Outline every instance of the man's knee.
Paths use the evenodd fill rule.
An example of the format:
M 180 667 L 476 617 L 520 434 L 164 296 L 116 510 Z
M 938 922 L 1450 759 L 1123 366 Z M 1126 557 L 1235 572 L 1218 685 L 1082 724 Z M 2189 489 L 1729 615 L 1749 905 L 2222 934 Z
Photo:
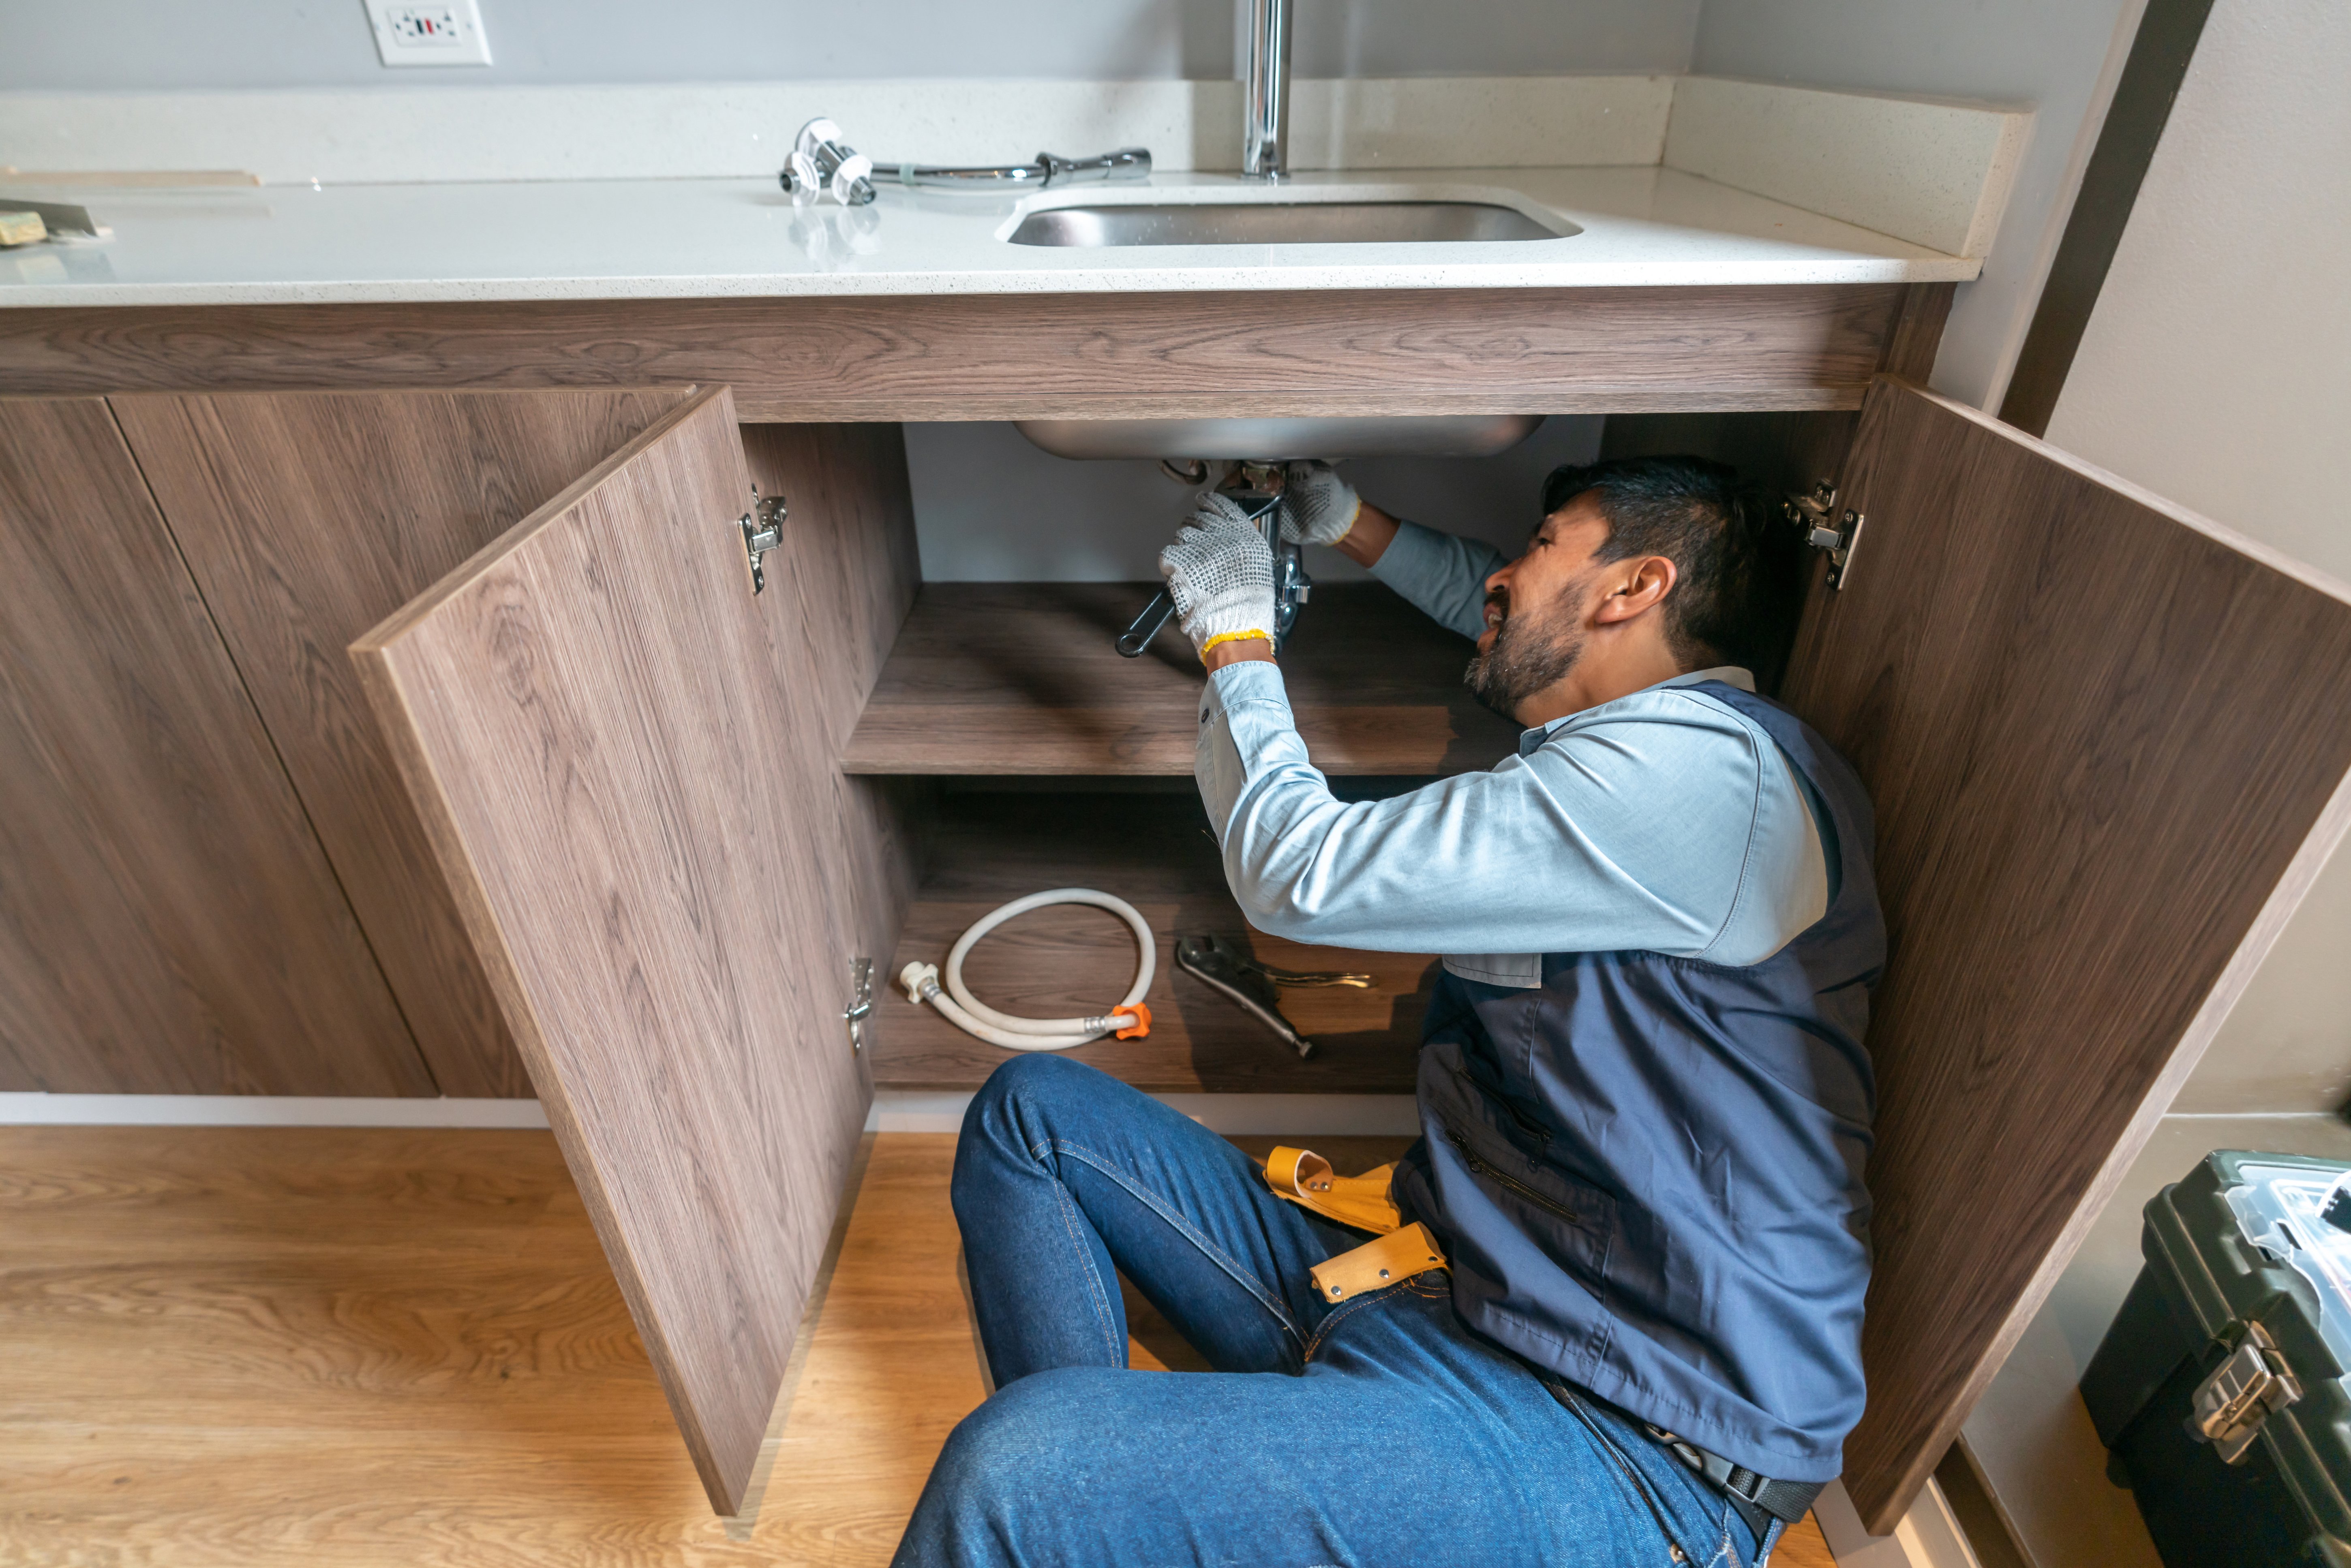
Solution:
M 982 1138 L 1005 1146 L 1029 1150 L 1092 1116 L 1105 1095 L 1124 1088 L 1117 1081 L 1085 1064 L 1042 1052 L 1015 1056 L 996 1068 L 968 1104 L 960 1133 L 965 1145 Z
M 1048 1500 L 1053 1477 L 1062 1472 L 1062 1460 L 1087 1446 L 1080 1428 L 1103 1394 L 1095 1385 L 1105 1375 L 1104 1368 L 1068 1367 L 1040 1372 L 997 1391 L 955 1427 L 936 1461 L 922 1508 L 963 1538 L 1003 1538 L 1020 1513 Z
M 1089 1121 L 1089 1104 L 1105 1086 L 1121 1086 L 1089 1066 L 1041 1053 L 1014 1056 L 997 1067 L 969 1103 L 962 1124 L 949 1196 L 960 1218 L 967 1218 L 967 1200 L 977 1197 L 983 1207 L 991 1200 L 1008 1165 L 1034 1161 L 1055 1136 Z
M 1106 1077 L 1096 1069 L 1052 1053 L 1040 1051 L 1016 1054 L 998 1065 L 975 1095 L 966 1119 L 967 1127 L 988 1107 L 1015 1103 L 1047 1103 L 1083 1092 Z

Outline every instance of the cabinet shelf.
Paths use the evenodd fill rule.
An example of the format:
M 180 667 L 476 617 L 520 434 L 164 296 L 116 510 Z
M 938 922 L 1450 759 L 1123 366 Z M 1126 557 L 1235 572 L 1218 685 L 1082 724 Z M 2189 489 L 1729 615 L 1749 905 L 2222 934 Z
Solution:
M 1156 584 L 925 584 L 844 750 L 843 769 L 857 774 L 1186 775 L 1193 771 L 1201 672 L 1172 622 L 1140 659 L 1121 658 L 1112 644 L 1155 590 Z M 1330 775 L 1444 775 L 1489 766 L 1515 747 L 1516 728 L 1474 703 L 1460 682 L 1470 647 L 1377 583 L 1318 588 L 1281 662 L 1291 704 L 1315 764 Z
M 1437 966 L 1431 956 L 1309 947 L 1249 931 L 1228 891 L 1203 812 L 1190 794 L 948 794 L 940 810 L 928 873 L 912 905 L 877 1008 L 872 1062 L 877 1089 L 971 1090 L 1013 1053 L 973 1039 L 895 987 L 896 972 L 912 960 L 938 964 L 962 930 L 1003 902 L 1047 887 L 1090 885 L 1128 899 L 1144 915 L 1157 939 L 1157 972 L 1146 999 L 1155 1021 L 1147 1039 L 1099 1040 L 1063 1053 L 1151 1092 L 1410 1092 L 1423 1015 Z M 965 978 L 979 999 L 1006 1011 L 1030 1016 L 1071 1016 L 1107 1009 L 1133 980 L 1134 940 L 1124 922 L 1097 908 L 1058 906 L 1031 913 L 990 935 L 966 959 Z M 1288 988 L 1283 1011 L 1319 1048 L 1304 1061 L 1230 1001 L 1176 967 L 1173 948 L 1177 933 L 1214 933 L 1273 965 L 1301 969 L 1345 969 L 1374 975 L 1372 988 Z

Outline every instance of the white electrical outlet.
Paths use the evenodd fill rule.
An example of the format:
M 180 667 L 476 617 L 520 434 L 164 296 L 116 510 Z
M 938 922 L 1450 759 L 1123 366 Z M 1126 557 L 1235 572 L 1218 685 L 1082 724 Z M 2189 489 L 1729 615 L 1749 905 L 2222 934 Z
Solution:
M 392 0 L 364 0 L 381 61 L 384 67 L 488 66 L 492 61 L 476 0 L 444 0 L 429 4 L 412 4 Z

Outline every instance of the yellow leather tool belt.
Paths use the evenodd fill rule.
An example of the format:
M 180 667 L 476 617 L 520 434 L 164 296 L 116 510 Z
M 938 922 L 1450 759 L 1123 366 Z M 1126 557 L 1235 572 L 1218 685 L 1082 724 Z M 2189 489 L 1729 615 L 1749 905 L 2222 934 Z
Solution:
M 1448 1263 L 1426 1228 L 1416 1221 L 1323 1262 L 1310 1272 L 1318 1295 L 1327 1302 L 1337 1302 L 1400 1283 L 1429 1270 L 1447 1270 Z
M 1390 1181 L 1395 1167 L 1394 1162 L 1353 1177 L 1336 1176 L 1328 1160 L 1307 1150 L 1280 1146 L 1273 1150 L 1266 1158 L 1263 1176 L 1276 1195 L 1352 1228 L 1384 1234 L 1396 1229 L 1401 1222 L 1399 1211 L 1389 1197 Z
M 1336 1176 L 1328 1160 L 1309 1151 L 1282 1145 L 1267 1156 L 1263 1175 L 1276 1195 L 1351 1228 L 1379 1233 L 1374 1240 L 1319 1264 L 1310 1275 L 1317 1292 L 1325 1301 L 1337 1302 L 1404 1281 L 1423 1271 L 1450 1267 L 1430 1233 L 1419 1222 L 1402 1227 L 1400 1212 L 1389 1196 L 1394 1163 L 1350 1178 Z

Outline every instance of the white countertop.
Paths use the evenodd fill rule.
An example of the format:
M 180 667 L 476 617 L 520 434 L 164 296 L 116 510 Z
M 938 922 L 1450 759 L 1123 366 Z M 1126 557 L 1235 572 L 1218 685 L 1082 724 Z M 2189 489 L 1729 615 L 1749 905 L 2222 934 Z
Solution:
M 1285 189 L 1355 199 L 1473 198 L 1552 215 L 1582 232 L 1541 241 L 1386 245 L 1140 246 L 1086 250 L 1012 245 L 998 237 L 1035 206 L 1146 200 L 1262 199 L 1266 189 L 1226 173 L 1161 173 L 1146 185 L 1080 186 L 1004 198 L 885 188 L 871 208 L 796 207 L 770 181 L 716 179 L 74 190 L 0 183 L 0 194 L 85 204 L 114 236 L 100 243 L 52 243 L 0 254 L 0 307 L 181 305 L 1289 289 L 1542 287 L 1965 281 L 1981 266 L 1666 167 L 1301 173 Z

